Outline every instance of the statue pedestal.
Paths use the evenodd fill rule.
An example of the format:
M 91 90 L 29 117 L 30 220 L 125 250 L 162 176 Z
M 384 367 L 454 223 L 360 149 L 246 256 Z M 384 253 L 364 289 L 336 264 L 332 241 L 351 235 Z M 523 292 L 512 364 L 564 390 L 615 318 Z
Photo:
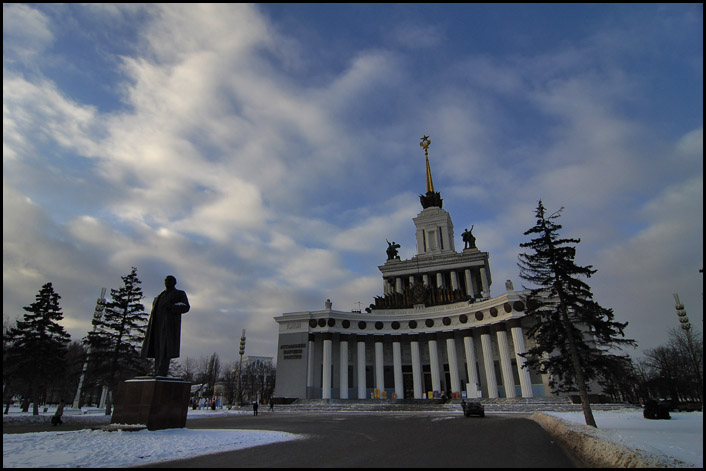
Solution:
M 138 377 L 120 383 L 116 394 L 114 411 L 112 415 L 111 424 L 145 425 L 150 430 L 156 430 L 172 428 L 184 428 L 186 423 L 191 383 L 176 378 L 160 377 Z

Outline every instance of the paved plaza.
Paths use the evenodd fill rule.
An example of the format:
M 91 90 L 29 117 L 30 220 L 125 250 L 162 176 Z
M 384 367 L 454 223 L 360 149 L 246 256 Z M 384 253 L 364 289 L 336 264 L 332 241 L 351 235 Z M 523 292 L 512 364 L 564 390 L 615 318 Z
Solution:
M 490 414 L 483 418 L 466 418 L 460 413 L 419 412 L 379 413 L 317 413 L 279 414 L 275 413 L 256 416 L 239 416 L 189 420 L 187 426 L 193 429 L 256 429 L 282 431 L 308 435 L 307 439 L 257 447 L 174 462 L 160 463 L 151 467 L 433 467 L 477 467 L 484 468 L 509 467 L 576 467 L 577 463 L 536 423 L 519 414 Z

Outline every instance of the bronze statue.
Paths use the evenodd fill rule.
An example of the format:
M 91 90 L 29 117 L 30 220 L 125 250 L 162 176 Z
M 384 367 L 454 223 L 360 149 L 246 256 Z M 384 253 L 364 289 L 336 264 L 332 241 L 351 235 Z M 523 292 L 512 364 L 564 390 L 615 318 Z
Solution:
M 177 281 L 174 276 L 169 275 L 165 279 L 165 289 L 154 299 L 151 313 L 141 353 L 143 358 L 155 358 L 155 376 L 167 376 L 168 372 L 170 359 L 180 357 L 180 351 L 181 315 L 189 311 L 190 307 L 186 293 L 175 288 Z
M 472 235 L 472 231 L 474 227 L 474 225 L 472 225 L 471 230 L 466 229 L 462 234 L 462 238 L 465 244 L 464 249 L 475 248 L 476 248 L 475 242 L 476 240 L 474 236 Z
M 401 247 L 400 245 L 395 243 L 394 240 L 391 244 L 388 240 L 388 247 L 386 251 L 387 252 L 388 260 L 399 259 L 400 259 L 397 249 Z

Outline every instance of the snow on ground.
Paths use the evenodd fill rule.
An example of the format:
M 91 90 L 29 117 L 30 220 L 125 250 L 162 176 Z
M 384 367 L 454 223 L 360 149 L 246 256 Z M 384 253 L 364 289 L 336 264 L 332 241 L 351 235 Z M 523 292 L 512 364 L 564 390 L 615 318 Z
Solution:
M 297 435 L 284 432 L 249 430 L 206 430 L 171 429 L 150 432 L 146 430 L 134 432 L 120 431 L 112 432 L 89 430 L 62 432 L 46 432 L 22 434 L 3 434 L 3 467 L 39 468 L 44 467 L 124 467 L 177 459 L 181 459 L 218 452 L 236 450 L 249 447 L 296 439 Z
M 174 429 L 155 431 L 117 431 L 111 432 L 98 430 L 62 431 L 57 427 L 57 431 L 19 434 L 3 434 L 3 468 L 84 467 L 125 467 L 191 457 L 304 438 L 305 436 L 286 432 L 255 430 L 208 430 Z M 82 414 L 77 411 L 65 409 L 64 423 L 80 423 L 88 425 L 101 425 L 110 423 L 110 417 L 100 410 L 84 410 Z M 39 416 L 11 411 L 10 415 L 3 417 L 3 424 L 37 423 L 48 422 L 55 411 L 51 409 Z M 207 417 L 247 413 L 244 411 L 230 411 L 224 410 L 210 411 L 189 411 L 189 417 L 202 416 Z
M 145 430 L 137 432 L 78 431 L 29 433 L 25 434 L 3 434 L 3 467 L 123 467 L 189 457 L 238 449 L 289 440 L 301 439 L 305 436 L 281 432 L 246 430 L 193 430 L 184 428 L 150 432 Z M 672 420 L 648 420 L 643 418 L 641 410 L 628 409 L 621 411 L 593 411 L 599 428 L 588 432 L 602 439 L 653 455 L 675 458 L 696 467 L 703 468 L 703 412 L 671 413 Z M 108 424 L 110 419 L 100 409 L 65 409 L 64 422 L 95 425 Z M 3 416 L 3 424 L 35 423 L 48 422 L 53 414 L 54 408 L 36 417 L 11 409 L 9 416 Z M 252 414 L 251 410 L 189 410 L 189 417 L 208 417 L 238 414 Z M 583 414 L 579 412 L 545 412 L 571 423 L 584 424 Z
M 585 428 L 587 432 L 602 439 L 651 455 L 675 458 L 694 467 L 703 468 L 703 412 L 670 412 L 671 420 L 650 420 L 643 418 L 641 410 L 630 409 L 621 411 L 592 411 L 599 429 Z M 586 425 L 582 412 L 544 412 L 547 414 L 574 423 Z

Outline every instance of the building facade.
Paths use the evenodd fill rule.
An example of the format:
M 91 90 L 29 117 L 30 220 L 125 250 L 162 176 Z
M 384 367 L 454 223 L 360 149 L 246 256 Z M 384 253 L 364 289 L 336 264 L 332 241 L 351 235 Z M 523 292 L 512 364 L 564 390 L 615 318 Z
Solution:
M 439 193 L 434 191 L 428 157 L 428 140 L 426 135 L 421 144 L 427 155 L 427 193 L 420 196 L 422 211 L 413 219 L 416 227 L 417 254 L 409 260 L 401 260 L 397 254 L 398 244 L 388 242 L 388 260 L 380 268 L 383 281 L 383 293 L 364 312 L 334 311 L 331 301 L 327 300 L 322 310 L 285 313 L 275 319 L 279 326 L 275 397 L 318 399 L 419 399 L 440 396 L 443 392 L 454 397 L 485 398 L 541 397 L 550 395 L 547 378 L 524 367 L 525 361 L 519 354 L 526 352 L 529 343 L 525 333 L 529 325 L 521 292 L 516 292 L 508 280 L 504 292 L 496 297 L 491 296 L 492 280 L 488 254 L 477 248 L 471 230 L 463 233 L 464 248 L 458 253 L 455 248 L 453 224 Z

